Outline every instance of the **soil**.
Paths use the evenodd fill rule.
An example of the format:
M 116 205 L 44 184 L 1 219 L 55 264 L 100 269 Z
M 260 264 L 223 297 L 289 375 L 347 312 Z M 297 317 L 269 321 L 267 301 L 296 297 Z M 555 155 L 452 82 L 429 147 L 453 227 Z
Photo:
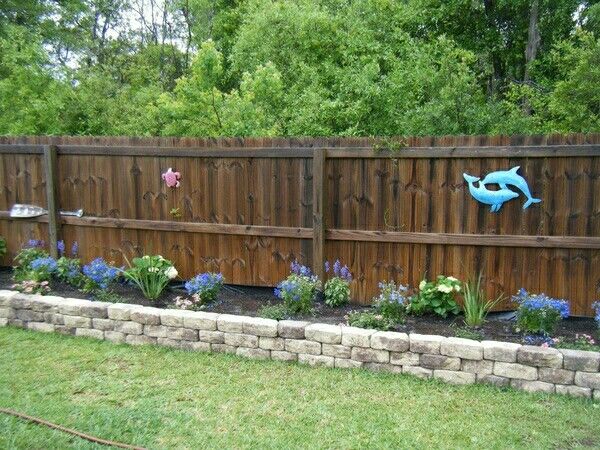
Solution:
M 272 288 L 231 285 L 225 285 L 219 294 L 216 301 L 204 307 L 204 311 L 252 316 L 258 316 L 261 308 L 266 305 L 275 305 L 281 302 L 274 296 Z M 426 316 L 408 316 L 405 323 L 397 327 L 396 331 L 447 336 L 457 336 L 457 328 L 464 328 L 461 316 L 445 318 L 428 315 Z M 172 307 L 176 297 L 181 296 L 185 297 L 186 293 L 180 282 L 169 286 L 160 298 L 153 302 L 146 299 L 136 287 L 128 284 L 115 284 L 111 288 L 121 302 L 164 308 Z M 477 331 L 482 339 L 515 342 L 522 342 L 522 335 L 514 331 L 514 313 L 490 313 L 486 322 Z M 369 311 L 369 307 L 357 305 L 349 305 L 335 308 L 327 306 L 322 300 L 318 299 L 311 315 L 296 315 L 291 319 L 334 324 L 345 323 L 345 316 L 351 311 Z M 560 322 L 554 335 L 565 342 L 573 342 L 578 334 L 587 334 L 596 338 L 597 329 L 595 321 L 591 318 L 572 317 Z M 84 293 L 65 283 L 52 281 L 51 286 L 52 292 L 48 295 L 56 295 L 64 297 L 99 300 L 92 295 Z M 3 267 L 0 270 L 0 289 L 10 289 L 13 283 L 11 268 Z

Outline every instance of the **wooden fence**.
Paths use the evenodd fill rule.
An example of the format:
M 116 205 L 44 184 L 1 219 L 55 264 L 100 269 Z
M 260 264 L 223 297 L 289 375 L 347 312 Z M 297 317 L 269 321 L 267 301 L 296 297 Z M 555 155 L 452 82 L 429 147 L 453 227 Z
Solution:
M 600 134 L 591 135 L 486 137 L 472 136 L 397 139 L 394 152 L 374 150 L 377 140 L 364 138 L 292 139 L 227 139 L 67 137 L 0 137 L 0 234 L 7 238 L 9 252 L 4 261 L 5 265 L 28 238 L 64 238 L 68 244 L 78 240 L 84 261 L 100 255 L 121 265 L 122 256 L 157 252 L 174 261 L 183 278 L 205 270 L 221 271 L 230 283 L 270 287 L 286 276 L 293 259 L 312 265 L 320 273 L 323 260 L 341 259 L 354 272 L 353 298 L 366 304 L 376 292 L 378 281 L 392 279 L 415 286 L 424 276 L 453 275 L 463 280 L 483 271 L 488 294 L 512 294 L 521 287 L 571 300 L 574 315 L 592 315 L 591 304 L 600 295 Z M 470 196 L 462 172 L 478 175 L 519 166 L 534 195 L 543 201 L 523 210 L 523 197 L 507 202 L 497 214 Z M 31 203 L 57 210 L 85 209 L 83 218 L 48 216 L 33 220 L 10 220 L 7 211 L 14 203 Z M 167 189 L 160 175 L 170 167 L 182 173 L 181 187 Z M 510 301 L 499 308 L 511 309 Z

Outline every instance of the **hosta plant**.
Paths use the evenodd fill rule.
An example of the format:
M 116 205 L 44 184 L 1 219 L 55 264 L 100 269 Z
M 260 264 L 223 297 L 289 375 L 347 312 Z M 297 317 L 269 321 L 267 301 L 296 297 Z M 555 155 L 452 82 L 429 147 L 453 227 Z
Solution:
M 129 268 L 123 272 L 124 278 L 132 282 L 138 286 L 145 297 L 151 300 L 156 300 L 161 294 L 170 281 L 177 277 L 178 273 L 172 262 L 164 258 L 160 255 L 146 255 L 140 258 L 134 258 L 130 264 Z
M 419 291 L 417 295 L 412 298 L 409 307 L 410 313 L 418 315 L 428 313 L 433 313 L 446 318 L 450 313 L 455 315 L 461 312 L 455 296 L 462 291 L 461 282 L 457 279 L 451 276 L 447 277 L 440 274 L 435 281 L 422 280 L 419 286 Z
M 350 284 L 352 280 L 352 275 L 346 265 L 342 266 L 339 260 L 336 260 L 332 267 L 329 262 L 325 262 L 325 272 L 328 273 L 331 271 L 333 275 L 324 285 L 324 300 L 327 305 L 334 307 L 348 303 L 350 299 Z

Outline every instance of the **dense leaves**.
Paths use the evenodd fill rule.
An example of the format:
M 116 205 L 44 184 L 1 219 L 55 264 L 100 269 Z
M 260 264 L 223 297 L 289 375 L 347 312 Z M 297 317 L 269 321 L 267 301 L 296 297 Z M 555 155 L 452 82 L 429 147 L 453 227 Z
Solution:
M 600 130 L 600 4 L 595 0 L 410 0 L 402 2 L 387 0 L 141 0 L 126 2 L 120 0 L 0 0 L 0 134 L 173 135 L 208 136 L 475 134 L 500 133 L 592 132 Z

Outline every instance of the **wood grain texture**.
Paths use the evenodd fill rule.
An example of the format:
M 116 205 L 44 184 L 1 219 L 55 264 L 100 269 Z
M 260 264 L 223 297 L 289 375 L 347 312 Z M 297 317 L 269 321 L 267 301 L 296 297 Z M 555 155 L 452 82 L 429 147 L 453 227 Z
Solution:
M 60 238 L 60 231 L 61 223 L 59 215 L 58 192 L 58 177 L 57 148 L 55 145 L 44 145 L 44 169 L 46 194 L 47 202 L 48 234 L 49 254 L 54 258 L 58 258 L 58 253 L 57 244 Z
M 58 203 L 63 210 L 85 209 L 86 218 L 61 218 L 63 236 L 69 244 L 78 239 L 84 261 L 102 255 L 120 264 L 123 255 L 159 252 L 174 260 L 184 278 L 204 270 L 222 270 L 230 283 L 272 286 L 286 275 L 294 258 L 318 268 L 323 259 L 341 259 L 354 272 L 353 298 L 365 304 L 376 294 L 378 282 L 386 278 L 415 285 L 425 276 L 444 274 L 466 279 L 483 272 L 487 294 L 512 293 L 521 287 L 570 300 L 574 314 L 592 315 L 591 304 L 600 294 L 600 134 L 537 136 L 456 136 L 396 138 L 406 146 L 394 157 L 372 150 L 373 144 L 384 142 L 375 138 L 256 138 L 238 139 L 91 137 L 0 137 L 0 210 L 6 211 L 15 203 L 33 203 L 47 208 L 46 179 L 43 162 L 43 145 L 58 145 Z M 480 175 L 517 166 L 541 202 L 523 211 L 523 196 L 506 203 L 498 214 L 471 198 L 462 174 Z M 9 255 L 3 259 L 9 262 L 22 243 L 31 238 L 48 239 L 48 218 L 31 221 L 12 221 L 0 214 L 0 233 L 8 238 Z M 316 188 L 320 183 L 314 149 L 327 149 L 327 159 L 323 161 L 323 222 L 313 221 L 320 197 Z M 180 188 L 167 188 L 159 176 L 170 167 L 183 173 Z M 323 230 L 323 257 L 319 248 L 319 230 Z M 501 309 L 513 307 L 506 302 Z

